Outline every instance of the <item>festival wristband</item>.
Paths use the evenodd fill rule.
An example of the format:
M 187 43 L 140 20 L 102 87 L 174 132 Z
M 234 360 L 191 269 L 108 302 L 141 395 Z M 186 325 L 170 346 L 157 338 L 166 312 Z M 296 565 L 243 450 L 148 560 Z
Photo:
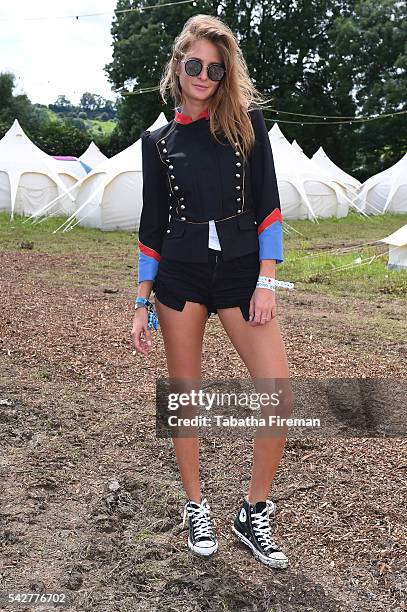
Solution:
M 256 287 L 265 288 L 275 290 L 275 286 L 289 289 L 293 289 L 295 284 L 291 282 L 278 280 L 272 277 L 268 277 L 266 276 L 260 275 L 257 282 Z
M 147 308 L 148 314 L 147 328 L 149 329 L 154 328 L 156 331 L 158 328 L 158 320 L 156 310 L 154 304 L 146 298 L 141 297 L 137 297 L 135 300 L 135 309 L 141 308 L 143 307 Z

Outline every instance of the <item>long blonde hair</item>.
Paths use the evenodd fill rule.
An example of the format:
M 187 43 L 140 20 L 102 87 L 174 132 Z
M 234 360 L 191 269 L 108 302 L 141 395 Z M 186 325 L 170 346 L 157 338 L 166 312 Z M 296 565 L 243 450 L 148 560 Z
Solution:
M 211 134 L 217 140 L 216 133 L 224 134 L 230 143 L 239 143 L 237 146 L 245 159 L 254 143 L 255 136 L 248 112 L 248 108 L 268 102 L 255 87 L 250 78 L 247 65 L 235 36 L 230 28 L 218 18 L 210 15 L 199 14 L 191 17 L 187 20 L 181 32 L 174 40 L 171 57 L 165 67 L 160 83 L 160 93 L 162 100 L 166 103 L 165 91 L 168 88 L 175 103 L 174 109 L 183 103 L 183 96 L 176 70 L 178 63 L 184 56 L 194 42 L 200 39 L 206 39 L 218 47 L 223 62 L 226 68 L 226 72 L 215 93 L 209 100 L 208 108 Z

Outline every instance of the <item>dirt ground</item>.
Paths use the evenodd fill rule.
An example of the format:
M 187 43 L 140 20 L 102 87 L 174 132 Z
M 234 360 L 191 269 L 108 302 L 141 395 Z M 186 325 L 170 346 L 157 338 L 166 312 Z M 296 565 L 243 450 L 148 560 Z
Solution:
M 190 555 L 186 547 L 187 531 L 182 529 L 183 494 L 171 440 L 155 438 L 154 394 L 156 377 L 166 377 L 164 348 L 161 335 L 156 336 L 154 353 L 146 358 L 134 353 L 130 336 L 133 295 L 131 289 L 117 290 L 90 273 L 79 282 L 67 282 L 79 265 L 68 257 L 25 251 L 0 252 L 1 277 L 0 382 L 0 473 L 1 489 L 0 524 L 0 591 L 68 592 L 71 611 L 88 612 L 233 610 L 271 612 L 334 611 L 402 611 L 407 609 L 407 547 L 406 494 L 407 438 L 363 438 L 289 439 L 270 495 L 277 505 L 276 538 L 291 559 L 286 571 L 273 570 L 258 563 L 231 533 L 230 525 L 250 477 L 250 439 L 205 439 L 201 441 L 203 494 L 209 499 L 220 542 L 219 552 L 208 561 Z M 278 314 L 293 377 L 360 377 L 407 378 L 405 302 L 384 295 L 373 301 L 323 296 L 305 291 L 283 292 L 278 293 Z M 207 323 L 203 358 L 204 376 L 245 377 L 249 376 L 215 315 Z

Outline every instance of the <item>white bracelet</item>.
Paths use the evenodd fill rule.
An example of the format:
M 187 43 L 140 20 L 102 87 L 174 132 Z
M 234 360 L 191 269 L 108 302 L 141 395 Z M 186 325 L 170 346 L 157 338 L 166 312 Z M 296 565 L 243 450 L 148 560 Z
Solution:
M 264 288 L 269 289 L 273 291 L 275 291 L 275 287 L 274 284 L 270 283 L 263 282 L 261 281 L 257 281 L 256 288 Z
M 289 289 L 294 289 L 294 283 L 286 281 L 282 281 L 275 279 L 272 277 L 268 277 L 260 275 L 257 282 L 256 287 L 265 288 L 269 289 L 274 290 L 276 286 L 283 287 Z

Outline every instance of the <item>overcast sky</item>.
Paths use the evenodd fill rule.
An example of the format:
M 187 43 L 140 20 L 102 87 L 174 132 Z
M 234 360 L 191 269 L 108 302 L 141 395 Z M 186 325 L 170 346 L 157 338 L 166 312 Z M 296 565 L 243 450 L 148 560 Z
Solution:
M 54 102 L 59 94 L 65 94 L 74 104 L 78 103 L 81 96 L 86 90 L 112 100 L 116 97 L 102 67 L 112 60 L 111 38 L 110 31 L 116 0 L 73 0 L 61 3 L 54 0 L 0 0 L 0 72 L 9 71 L 15 74 L 17 87 L 14 93 L 26 93 L 32 102 L 46 104 Z M 88 13 L 107 13 L 94 17 L 85 17 L 79 20 L 54 18 L 69 15 L 82 15 Z

